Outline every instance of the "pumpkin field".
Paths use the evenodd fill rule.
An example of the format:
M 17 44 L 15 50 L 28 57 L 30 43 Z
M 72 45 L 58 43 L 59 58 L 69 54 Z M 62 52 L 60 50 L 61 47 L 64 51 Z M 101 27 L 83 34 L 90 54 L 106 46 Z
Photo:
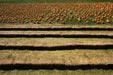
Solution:
M 45 3 L 31 4 L 33 3 L 26 4 L 22 3 L 24 4 L 0 4 L 0 23 L 18 23 L 25 24 L 29 23 L 38 24 L 52 24 L 56 23 L 65 24 L 113 24 L 113 4 L 111 3 Z

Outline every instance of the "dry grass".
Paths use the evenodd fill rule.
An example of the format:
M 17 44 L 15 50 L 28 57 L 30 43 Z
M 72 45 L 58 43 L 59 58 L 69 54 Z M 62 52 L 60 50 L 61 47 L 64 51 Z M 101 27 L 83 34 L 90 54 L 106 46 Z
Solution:
M 64 70 L 66 71 L 60 70 L 10 70 L 8 71 L 0 70 L 0 75 L 113 75 L 113 70 L 98 70 L 94 69 L 96 70 Z
M 58 35 L 79 35 L 77 34 L 82 35 L 113 35 L 113 31 L 0 31 L 0 34 L 19 34 L 32 35 L 43 35 L 41 34 L 46 35 L 50 34 L 53 35 L 51 34 Z
M 20 50 L 22 51 L 14 50 L 3 50 L 1 51 L 0 52 L 0 64 L 13 64 L 17 63 L 21 64 L 25 63 L 23 64 L 58 64 L 73 65 L 89 64 L 113 64 L 113 59 L 112 61 L 113 55 L 113 50 L 76 50 L 60 51 L 55 50 L 57 51 L 32 51 L 26 50 L 24 51 Z
M 100 38 L 101 39 L 97 38 L 81 38 L 83 39 L 79 38 L 0 38 L 0 45 L 8 46 L 9 45 L 22 46 L 22 45 L 31 46 L 53 46 L 68 45 L 75 45 L 73 44 L 78 45 L 76 44 L 85 45 L 100 45 L 109 44 L 113 44 L 113 40 L 112 39 L 108 39 Z
M 55 25 L 51 24 L 11 24 L 5 23 L 7 24 L 0 24 L 0 28 L 51 28 L 49 27 L 54 28 L 113 28 L 113 25 L 109 24 L 96 24 L 92 25 L 84 24 L 85 25 L 81 24 L 65 24 L 67 25 L 61 24 L 53 24 Z

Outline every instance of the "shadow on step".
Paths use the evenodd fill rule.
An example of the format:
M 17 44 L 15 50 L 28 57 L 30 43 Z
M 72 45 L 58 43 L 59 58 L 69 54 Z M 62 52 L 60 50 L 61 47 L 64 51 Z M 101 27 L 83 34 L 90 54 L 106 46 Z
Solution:
M 56 38 L 109 38 L 113 39 L 113 35 L 96 35 L 90 34 L 92 35 L 88 34 L 76 34 L 78 35 L 74 34 L 76 35 L 72 34 L 71 35 L 63 34 L 59 35 L 61 34 L 0 34 L 0 38 L 16 38 L 20 37 L 27 38 L 48 38 L 46 37 L 51 38 L 49 37 Z
M 50 46 L 52 47 L 46 46 L 10 46 L 0 45 L 0 50 L 32 50 L 45 51 L 49 51 L 62 50 L 68 50 L 81 49 L 95 49 L 96 50 L 107 49 L 105 50 L 109 49 L 113 49 L 113 44 L 109 44 L 105 45 L 71 45 L 57 46 Z
M 52 69 L 61 70 L 80 70 L 78 69 L 85 70 L 97 69 L 108 70 L 113 70 L 113 64 L 103 65 L 102 64 L 98 65 L 70 65 L 56 64 L 49 64 L 51 65 L 44 64 L 40 65 L 42 64 L 38 65 L 32 64 L 8 64 L 2 65 L 1 63 L 0 68 L 0 70 L 16 70 L 14 69 L 19 70 L 37 70 L 41 69 L 46 70 L 54 70 Z
M 57 31 L 62 30 L 60 31 L 65 31 L 78 30 L 83 31 L 83 30 L 87 31 L 85 30 L 90 31 L 88 30 L 93 31 L 113 31 L 113 28 L 97 28 L 99 27 L 91 28 L 81 28 L 83 27 L 79 28 L 74 28 L 68 27 L 70 28 L 0 28 L 0 31 L 4 31 L 2 30 L 9 31 L 21 31 L 19 30 L 24 31 Z

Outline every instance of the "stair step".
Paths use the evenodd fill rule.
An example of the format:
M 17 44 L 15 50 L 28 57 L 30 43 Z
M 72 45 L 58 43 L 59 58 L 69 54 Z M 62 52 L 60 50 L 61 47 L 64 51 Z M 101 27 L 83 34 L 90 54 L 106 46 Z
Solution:
M 68 47 L 68 45 L 72 46 L 83 45 L 83 46 L 88 45 L 96 46 L 101 45 L 113 45 L 113 40 L 112 39 L 98 38 L 81 38 L 83 39 L 79 38 L 0 38 L 0 45 L 7 46 L 40 46 L 38 47 L 43 46 L 47 47 L 45 46 L 50 47 L 59 46 L 63 46 L 67 45 Z
M 67 25 L 68 26 L 64 25 L 0 25 L 0 31 L 3 30 L 24 30 L 22 31 L 29 30 L 39 30 L 43 31 L 41 30 L 45 31 L 43 30 L 47 31 L 46 30 L 50 31 L 50 30 L 54 31 L 58 30 L 56 31 L 63 30 L 86 30 L 84 31 L 88 30 L 92 30 L 90 31 L 96 30 L 100 30 L 98 31 L 102 30 L 106 31 L 104 30 L 109 31 L 113 31 L 113 26 L 111 25 L 99 25 L 101 26 L 97 25 L 99 26 L 95 25 L 90 25 L 92 26 L 88 25 L 69 25 L 71 26 Z
M 113 50 L 104 50 L 106 49 L 101 50 L 97 50 L 97 51 L 93 49 L 94 50 L 81 50 L 77 49 L 77 50 L 59 51 L 58 50 L 54 51 L 31 51 L 27 50 L 25 51 L 21 50 L 23 51 L 13 50 L 6 50 L 0 51 L 0 64 L 10 64 L 8 65 L 13 64 L 38 64 L 36 65 L 40 64 L 39 65 L 43 64 L 41 65 L 48 64 L 54 64 L 58 65 L 56 64 L 71 65 L 88 65 L 88 64 L 92 65 L 105 64 L 103 65 L 107 64 L 105 65 L 109 64 L 113 64 L 113 59 L 112 61 L 113 55 Z
M 14 38 L 15 37 L 25 37 L 29 38 L 27 37 L 32 38 L 30 37 L 34 38 L 33 37 L 35 38 L 46 37 L 57 37 L 72 38 L 94 38 L 92 37 L 97 38 L 113 38 L 113 32 L 111 31 L 0 31 L 0 37 L 8 37 L 6 38 L 10 37 Z

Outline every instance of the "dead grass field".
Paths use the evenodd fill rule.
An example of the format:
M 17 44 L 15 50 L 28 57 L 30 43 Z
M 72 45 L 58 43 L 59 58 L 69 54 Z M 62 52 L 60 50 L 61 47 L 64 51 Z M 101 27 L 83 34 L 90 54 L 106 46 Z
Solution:
M 113 25 L 109 24 L 97 24 L 91 25 L 83 24 L 85 25 L 81 24 L 64 24 L 66 25 L 62 24 L 53 24 L 55 25 L 51 24 L 9 24 L 5 23 L 7 24 L 0 24 L 0 28 L 76 28 L 74 29 L 79 28 L 113 28 Z
M 113 31 L 0 31 L 0 34 L 18 34 L 22 35 L 20 34 L 29 35 L 50 35 L 48 34 L 55 35 L 113 35 Z
M 8 71 L 0 70 L 0 75 L 113 75 L 113 70 L 100 70 L 94 69 L 96 70 L 64 70 L 66 71 L 62 70 L 10 70 Z
M 83 39 L 79 38 L 0 38 L 0 45 L 8 46 L 12 46 L 10 45 L 15 46 L 49 46 L 47 47 L 52 46 L 59 46 L 62 45 L 60 46 L 67 45 L 100 45 L 113 44 L 113 40 L 112 39 L 98 38 L 81 38 Z
M 19 50 L 21 51 L 15 50 L 4 50 L 0 51 L 0 64 L 57 64 L 72 65 L 79 65 L 92 64 L 90 65 L 97 64 L 113 64 L 113 59 L 112 61 L 113 55 L 113 50 L 79 50 L 75 49 L 77 50 L 61 51 L 56 51 L 58 50 L 54 51 L 34 51 L 24 50 L 26 51 Z

